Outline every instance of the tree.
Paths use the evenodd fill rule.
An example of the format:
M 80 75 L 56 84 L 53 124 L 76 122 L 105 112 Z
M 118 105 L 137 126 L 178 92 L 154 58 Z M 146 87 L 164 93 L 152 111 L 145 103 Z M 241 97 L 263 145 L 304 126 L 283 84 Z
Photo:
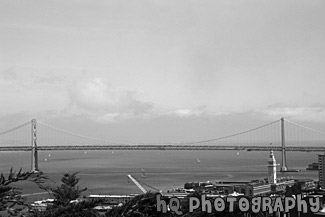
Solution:
M 119 207 L 115 207 L 111 210 L 109 210 L 106 214 L 106 216 L 113 217 L 148 217 L 152 216 L 161 217 L 165 217 L 178 216 L 175 214 L 174 216 L 172 212 L 163 213 L 157 211 L 157 208 L 156 193 L 154 193 L 148 192 L 148 193 L 140 195 L 137 196 L 123 205 Z M 167 200 L 167 197 L 163 199 Z
M 0 175 L 0 211 L 4 211 L 13 216 L 20 215 L 22 210 L 28 207 L 29 205 L 25 203 L 25 199 L 21 195 L 21 189 L 17 187 L 12 186 L 14 183 L 22 181 L 30 181 L 35 183 L 39 186 L 41 186 L 47 178 L 42 172 L 34 173 L 36 172 L 22 172 L 22 168 L 17 172 L 13 171 L 12 167 L 7 177 L 2 173 Z
M 76 177 L 78 172 L 72 174 L 66 173 L 63 176 L 61 180 L 62 184 L 58 187 L 54 188 L 50 187 L 46 187 L 48 192 L 53 196 L 54 200 L 54 204 L 47 207 L 46 211 L 36 211 L 32 216 L 41 217 L 67 217 L 65 216 L 74 217 L 87 217 L 98 216 L 98 214 L 93 208 L 98 205 L 102 201 L 98 200 L 81 200 L 81 196 L 82 192 L 86 191 L 88 188 L 79 189 L 78 183 L 80 179 Z
M 61 186 L 51 190 L 55 199 L 55 204 L 57 205 L 61 205 L 66 206 L 71 203 L 70 202 L 75 200 L 79 198 L 82 195 L 80 194 L 88 189 L 86 188 L 82 188 L 84 189 L 79 190 L 79 186 L 77 186 L 79 180 L 76 176 L 78 172 L 72 173 L 74 174 L 65 173 L 61 180 L 62 183 Z

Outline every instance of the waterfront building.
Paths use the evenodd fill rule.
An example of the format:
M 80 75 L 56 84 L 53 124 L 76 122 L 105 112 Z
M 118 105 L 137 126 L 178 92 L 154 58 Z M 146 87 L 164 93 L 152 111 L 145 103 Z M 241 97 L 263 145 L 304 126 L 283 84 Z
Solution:
M 323 155 L 318 155 L 318 170 L 319 180 L 319 184 L 321 189 L 325 189 L 325 154 L 321 154 Z
M 268 162 L 268 176 L 267 178 L 249 181 L 220 181 L 212 184 L 211 182 L 189 182 L 185 183 L 184 187 L 185 191 L 193 190 L 202 193 L 207 193 L 226 196 L 231 195 L 235 193 L 242 195 L 249 196 L 253 197 L 254 196 L 268 195 L 277 193 L 281 193 L 285 192 L 286 187 L 294 185 L 296 181 L 292 179 L 284 178 L 277 178 L 276 169 L 277 164 L 274 155 L 273 150 L 271 150 L 269 155 Z M 310 180 L 302 180 L 301 182 L 309 186 Z
M 136 194 L 124 195 L 92 195 L 92 194 L 88 196 L 88 198 L 93 199 L 102 199 L 107 204 L 113 205 L 124 204 L 129 201 L 133 199 L 136 195 L 137 196 Z
M 318 162 L 314 162 L 314 163 L 309 164 L 307 168 L 305 169 L 308 170 L 314 170 L 318 171 Z

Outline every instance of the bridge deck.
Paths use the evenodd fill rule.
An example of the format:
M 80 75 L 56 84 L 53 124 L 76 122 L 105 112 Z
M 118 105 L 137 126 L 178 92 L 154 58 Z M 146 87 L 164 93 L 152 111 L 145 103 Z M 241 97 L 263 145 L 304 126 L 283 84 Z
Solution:
M 80 146 L 38 146 L 37 150 L 41 151 L 68 150 L 236 150 L 259 151 L 270 151 L 271 149 L 275 151 L 280 151 L 283 149 L 278 146 L 274 147 L 266 146 L 211 146 L 173 145 L 129 145 L 99 146 Z M 292 146 L 290 147 L 286 147 L 285 150 L 288 151 L 314 152 L 325 152 L 325 147 L 306 147 Z M 4 146 L 0 147 L 0 151 L 31 151 L 31 146 Z

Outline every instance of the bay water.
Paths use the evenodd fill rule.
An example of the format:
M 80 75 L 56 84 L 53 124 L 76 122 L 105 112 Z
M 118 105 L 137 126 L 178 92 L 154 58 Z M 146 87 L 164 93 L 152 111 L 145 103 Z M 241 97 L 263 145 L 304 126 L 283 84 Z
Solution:
M 60 179 L 65 172 L 79 172 L 77 176 L 80 178 L 79 186 L 89 188 L 85 194 L 121 194 L 142 193 L 130 179 L 126 176 L 129 174 L 141 181 L 163 191 L 174 188 L 183 187 L 185 182 L 204 181 L 248 181 L 267 177 L 267 162 L 270 152 L 244 151 L 171 151 L 163 150 L 165 151 L 39 151 L 39 169 L 45 173 L 49 178 L 48 185 L 60 185 Z M 278 172 L 278 177 L 287 177 L 318 180 L 318 171 L 307 171 L 306 168 L 311 162 L 317 162 L 317 154 L 321 154 L 314 152 L 287 152 L 287 159 L 288 167 L 302 170 L 298 173 L 282 173 Z M 22 168 L 24 172 L 30 170 L 31 158 L 31 152 L 0 152 L 0 171 L 4 173 L 8 173 L 11 167 L 16 171 Z M 24 194 L 31 194 L 31 200 L 46 198 L 49 197 L 34 184 L 27 182 L 23 182 L 17 185 L 22 188 Z M 281 152 L 275 152 L 277 163 L 281 163 Z M 150 188 L 143 186 L 149 190 Z

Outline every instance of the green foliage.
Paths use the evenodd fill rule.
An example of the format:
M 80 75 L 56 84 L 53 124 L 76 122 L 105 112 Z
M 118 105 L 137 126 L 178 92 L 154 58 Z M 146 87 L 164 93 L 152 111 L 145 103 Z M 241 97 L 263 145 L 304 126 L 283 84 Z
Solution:
M 22 172 L 22 168 L 17 172 L 13 171 L 12 167 L 7 177 L 2 173 L 0 175 L 0 211 L 6 211 L 10 215 L 15 216 L 20 215 L 22 210 L 28 207 L 28 204 L 25 203 L 25 199 L 21 195 L 21 189 L 17 187 L 12 186 L 12 184 L 21 181 L 30 181 L 36 183 L 39 187 L 44 183 L 47 178 L 44 174 L 40 172 L 36 173 L 32 172 Z
M 136 216 L 147 217 L 153 216 L 160 217 L 166 217 L 177 216 L 170 212 L 166 213 L 159 212 L 157 211 L 156 202 L 156 194 L 154 193 L 150 193 L 150 192 L 145 194 L 137 196 L 122 206 L 120 207 L 116 207 L 106 213 L 106 216 L 111 217 L 121 217 L 119 216 L 128 217 L 138 217 Z
M 52 193 L 54 200 L 54 204 L 47 207 L 46 211 L 36 211 L 31 216 L 40 217 L 94 217 L 99 215 L 93 208 L 98 205 L 102 201 L 98 200 L 81 200 L 81 196 L 82 192 L 87 191 L 86 187 L 80 190 L 78 184 L 79 180 L 76 176 L 77 172 L 72 174 L 66 173 L 63 176 L 61 180 L 62 184 L 58 187 L 54 188 L 50 187 L 47 187 L 48 192 Z
M 80 201 L 82 202 L 75 203 L 71 203 L 67 205 L 62 205 L 50 206 L 44 211 L 36 211 L 35 213 L 31 214 L 31 216 L 36 217 L 95 217 L 99 216 L 97 212 L 93 209 L 98 203 L 98 201 Z
M 71 201 L 78 199 L 81 195 L 81 193 L 87 190 L 87 188 L 82 188 L 84 189 L 79 190 L 79 187 L 77 185 L 80 179 L 76 177 L 77 173 L 77 172 L 72 174 L 66 173 L 65 173 L 61 180 L 62 183 L 60 187 L 58 187 L 55 189 L 50 189 L 52 192 L 55 199 L 55 205 L 60 205 L 67 206 L 70 202 Z
M 286 186 L 285 195 L 287 197 L 291 196 L 296 195 L 302 194 L 302 190 L 300 184 L 296 182 L 293 186 L 289 187 L 290 186 Z

